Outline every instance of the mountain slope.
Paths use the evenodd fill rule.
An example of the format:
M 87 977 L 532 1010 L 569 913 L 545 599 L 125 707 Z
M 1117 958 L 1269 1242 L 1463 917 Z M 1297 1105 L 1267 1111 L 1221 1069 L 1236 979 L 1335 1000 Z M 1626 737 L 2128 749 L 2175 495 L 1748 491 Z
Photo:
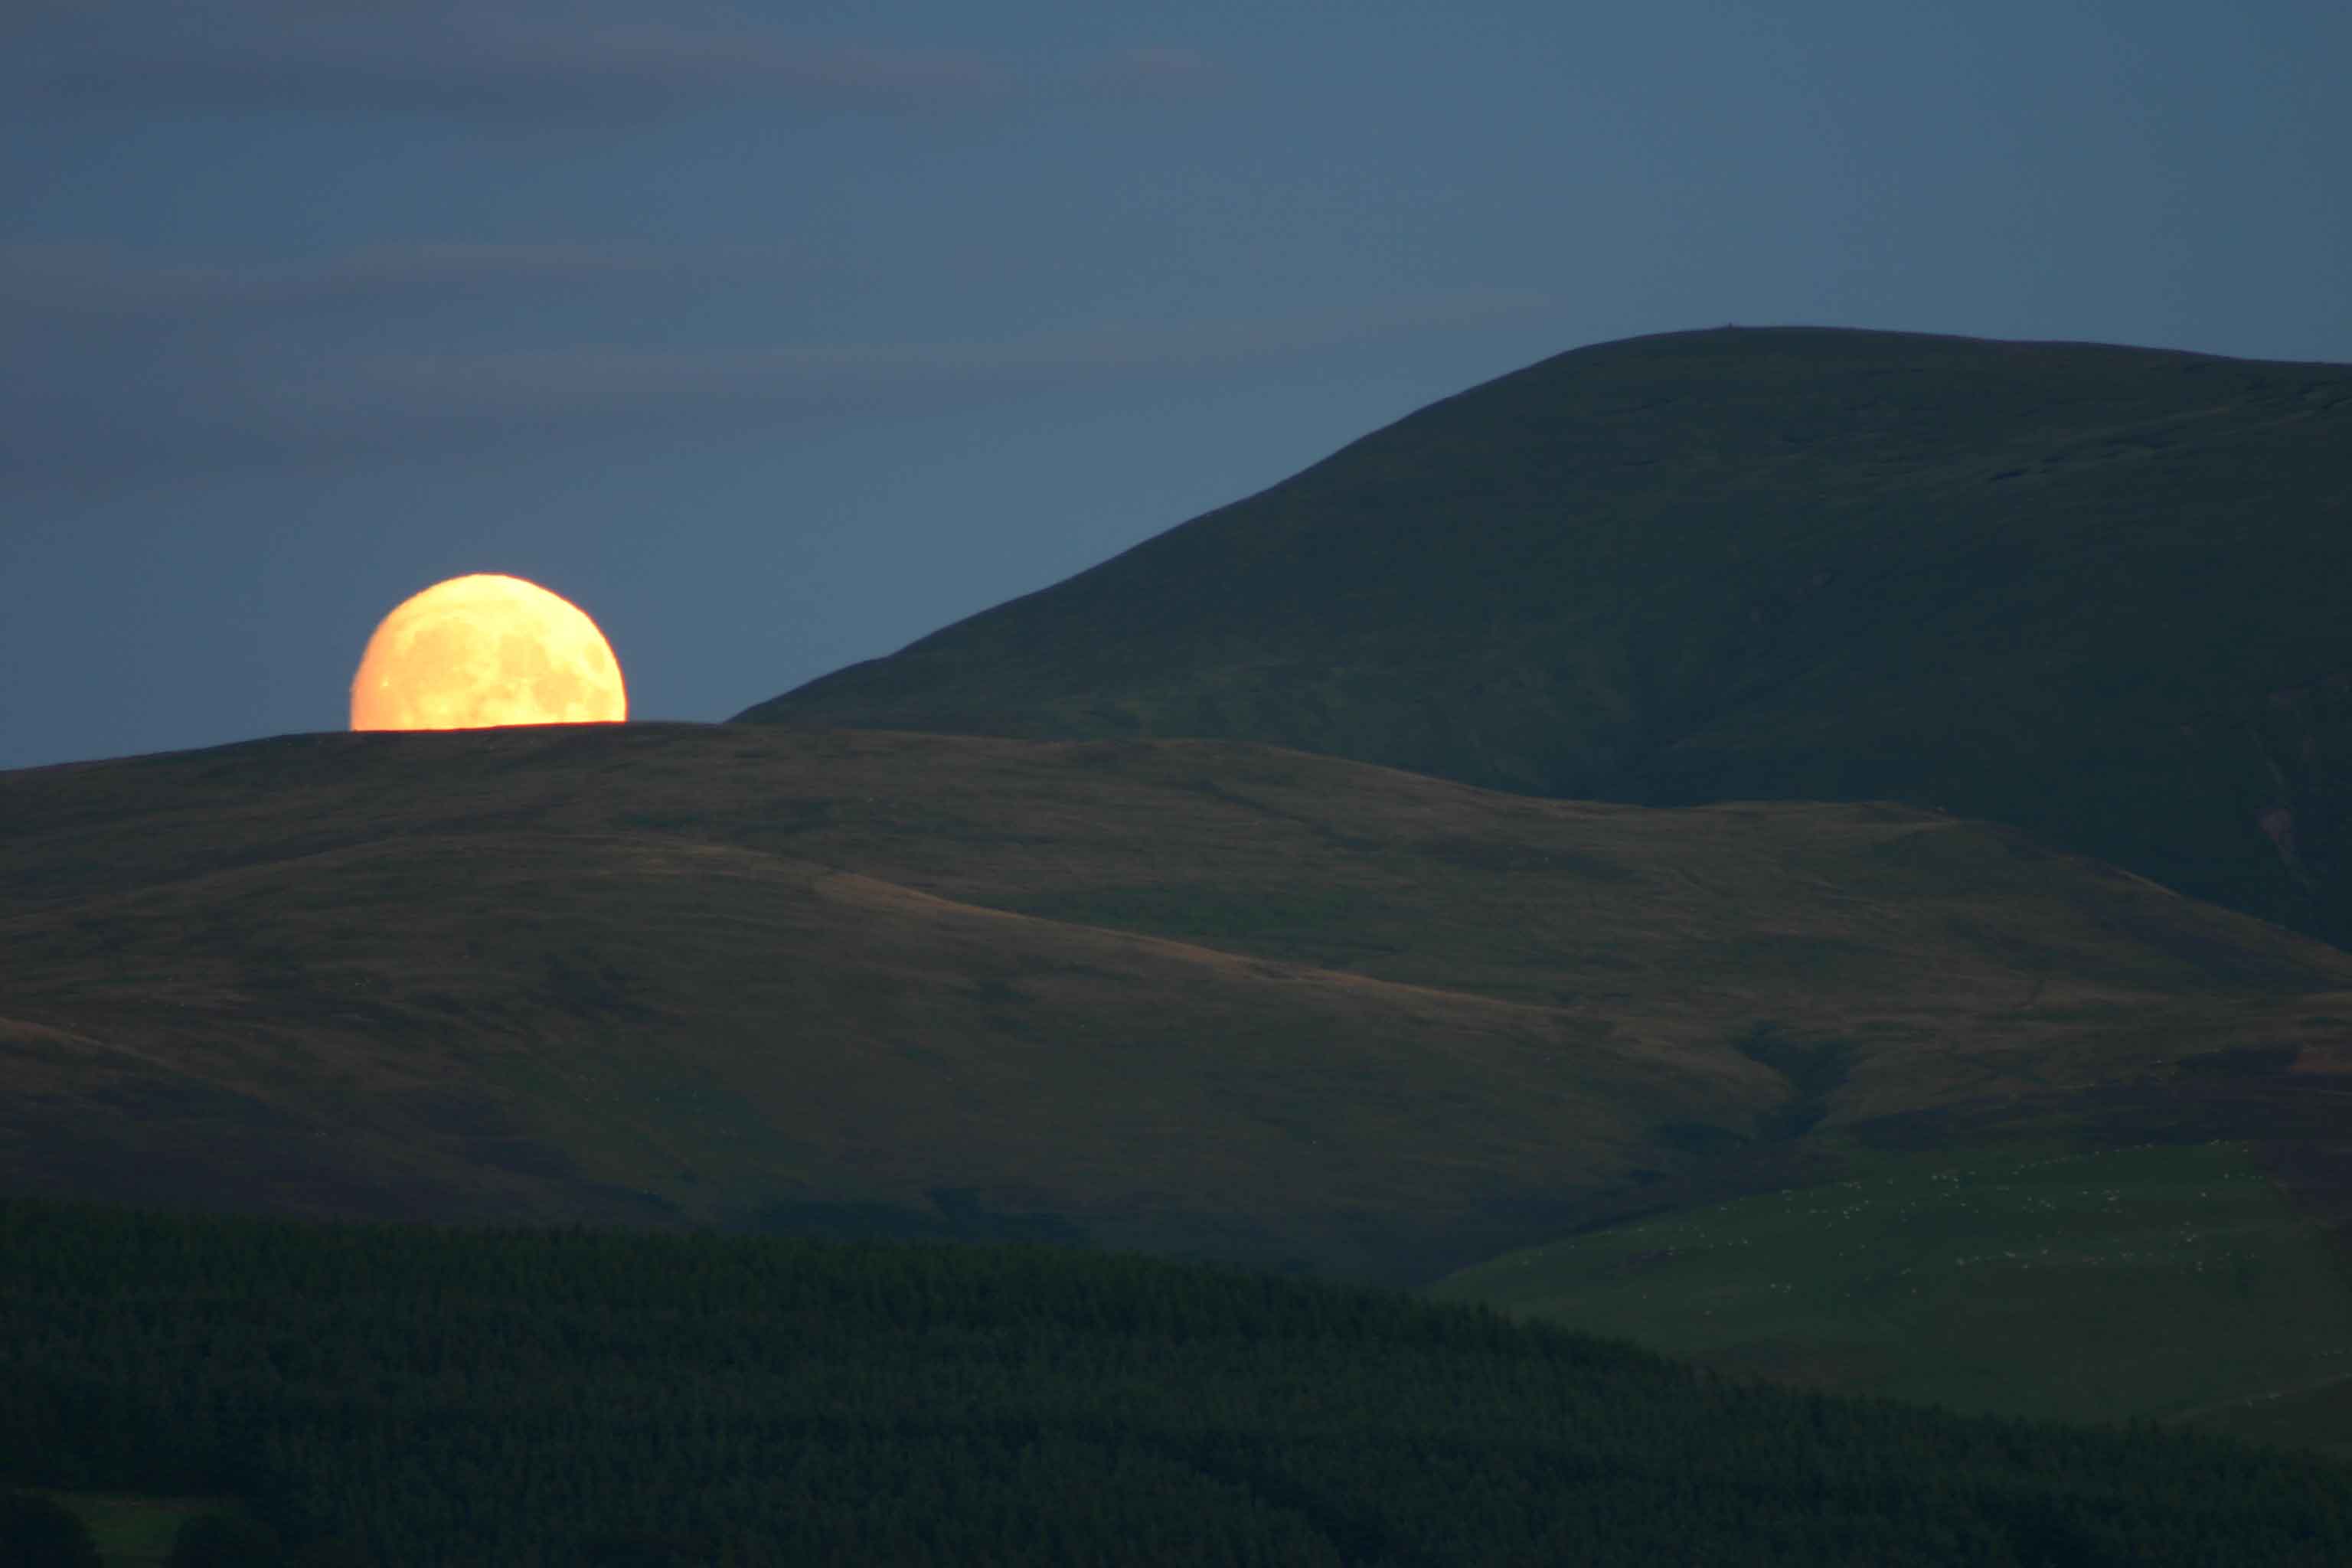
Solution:
M 1665 810 L 1525 799 L 1308 754 L 1212 742 L 1055 743 L 719 726 L 634 726 L 310 737 L 0 775 L 0 1179 L 8 1188 L 315 1213 L 625 1219 L 834 1231 L 1061 1237 L 1410 1282 L 1612 1215 L 1834 1174 L 1861 1150 L 2056 1134 L 2084 1142 L 2229 1135 L 2319 1148 L 2352 1015 L 2352 956 L 1989 826 L 1895 806 L 1788 805 Z
M 2132 349 L 1797 328 L 1671 333 L 1573 351 L 1432 405 L 1258 495 L 1178 527 L 1088 572 L 750 709 L 745 721 L 1054 738 L 1203 736 L 1266 742 L 1535 795 L 1661 805 L 1748 799 L 1895 799 L 2009 824 L 2180 889 L 2345 943 L 2352 934 L 2352 647 L 2339 586 L 2352 578 L 2352 368 Z

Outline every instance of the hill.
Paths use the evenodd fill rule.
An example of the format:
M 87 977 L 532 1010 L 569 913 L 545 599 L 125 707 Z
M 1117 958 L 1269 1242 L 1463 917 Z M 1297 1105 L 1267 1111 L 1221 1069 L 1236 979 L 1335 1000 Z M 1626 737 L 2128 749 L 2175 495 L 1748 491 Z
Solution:
M 1704 1375 L 1626 1347 L 1386 1293 L 1032 1247 L 948 1249 L 547 1231 L 461 1235 L 420 1228 L 201 1220 L 0 1200 L 10 1289 L 0 1296 L 0 1480 L 57 1489 L 234 1497 L 316 1563 L 567 1564 L 1023 1563 L 1451 1564 L 1717 1563 L 1995 1568 L 2053 1564 L 2323 1566 L 2352 1555 L 2352 1473 L 2317 1461 L 2184 1436 L 2072 1429 L 1779 1392 Z
M 2352 366 L 2258 362 L 2105 345 L 2009 342 L 1874 331 L 1775 327 L 1673 333 L 1577 349 L 1431 405 L 1259 494 L 1177 527 L 1089 571 L 748 710 L 744 721 L 1045 738 L 1220 737 L 1313 751 L 1525 794 L 1662 805 L 1747 799 L 1895 800 L 2002 823 L 2199 896 L 2352 946 L 2352 630 L 2340 598 L 2352 566 Z
M 1685 1209 L 1504 1255 L 1440 1281 L 1433 1293 L 1627 1339 L 1728 1371 L 1812 1387 L 1922 1401 L 1951 1408 L 2075 1420 L 2150 1419 L 2352 1454 L 2352 1268 L 2299 1215 L 2242 1145 L 2219 1142 L 2060 1153 L 1963 1149 L 1899 1157 L 1837 1182 Z
M 0 774 L 0 1181 L 6 1190 L 329 1215 L 729 1225 L 819 1233 L 1067 1239 L 1410 1284 L 1601 1220 L 1841 1175 L 1885 1152 L 2055 1137 L 2074 1145 L 2249 1138 L 2324 1222 L 2345 1207 L 2336 1171 L 2352 956 L 1989 826 L 1896 805 L 1774 804 L 1669 810 L 1527 799 L 1310 754 L 1223 742 L 1063 743 L 740 726 L 630 725 L 288 738 L 191 752 Z

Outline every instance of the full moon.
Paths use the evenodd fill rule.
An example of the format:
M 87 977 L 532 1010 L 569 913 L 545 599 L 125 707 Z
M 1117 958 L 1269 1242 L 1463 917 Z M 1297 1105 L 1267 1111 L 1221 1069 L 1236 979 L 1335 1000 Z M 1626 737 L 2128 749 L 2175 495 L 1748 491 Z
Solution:
M 350 692 L 352 731 L 463 729 L 507 725 L 624 721 L 627 699 L 618 664 L 601 631 L 587 615 L 562 597 L 533 584 L 503 574 L 472 574 L 441 582 L 400 603 L 379 625 L 366 646 Z

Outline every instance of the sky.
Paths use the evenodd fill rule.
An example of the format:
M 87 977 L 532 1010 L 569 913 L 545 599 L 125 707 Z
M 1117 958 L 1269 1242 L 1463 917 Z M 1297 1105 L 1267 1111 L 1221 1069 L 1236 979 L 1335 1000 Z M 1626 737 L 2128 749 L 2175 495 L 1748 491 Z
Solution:
M 1020 1 L 769 6 L 580 0 L 8 0 L 0 34 L 0 769 L 345 728 L 350 681 L 371 629 L 398 601 L 445 576 L 506 572 L 563 594 L 602 625 L 627 674 L 633 718 L 711 721 L 1083 569 L 1204 511 L 1257 491 L 1429 402 L 1570 348 L 1642 333 L 1717 326 L 1807 324 L 2140 344 L 2262 358 L 2352 361 L 2352 8 L 2336 0 L 1676 0 L 1139 8 Z

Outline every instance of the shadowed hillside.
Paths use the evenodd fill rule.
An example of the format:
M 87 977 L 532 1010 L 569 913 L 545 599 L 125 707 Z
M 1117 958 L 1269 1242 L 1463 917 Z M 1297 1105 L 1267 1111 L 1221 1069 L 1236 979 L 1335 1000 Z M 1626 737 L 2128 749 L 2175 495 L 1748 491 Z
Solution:
M 1221 742 L 1066 743 L 727 726 L 638 725 L 286 738 L 214 750 L 0 774 L 0 1181 L 6 1188 L 303 1213 L 706 1222 L 803 1232 L 1081 1240 L 1411 1282 L 1607 1217 L 1835 1175 L 1864 1152 L 2031 1135 L 2086 1142 L 2235 1135 L 2302 1158 L 2339 1134 L 2352 956 L 1990 826 L 1893 805 L 1779 804 L 1670 811 L 1518 798 L 1324 757 Z
M 1178 1563 L 1255 1568 L 1619 1568 L 1737 1563 L 1746 1568 L 2339 1567 L 2352 1552 L 2352 1468 L 2204 1438 L 1958 1417 L 1918 1407 L 1803 1396 L 1706 1375 L 1633 1349 L 1391 1293 L 1036 1247 L 930 1248 L 587 1232 L 474 1233 L 161 1215 L 0 1199 L 0 1481 L 51 1487 L 105 1524 L 206 1498 L 238 1508 L 304 1554 L 226 1553 L 194 1560 L 262 1568 L 497 1564 L 503 1568 L 786 1568 L 834 1563 L 1030 1568 Z
M 1262 493 L 1164 533 L 1099 567 L 749 710 L 747 721 L 1038 737 L 1214 736 L 1297 747 L 1528 794 L 1661 805 L 1748 799 L 1895 799 L 2005 823 L 2183 889 L 2345 943 L 2352 932 L 2352 368 L 2109 347 L 1789 327 L 1676 333 L 1603 344 L 1561 355 L 1430 406 Z

